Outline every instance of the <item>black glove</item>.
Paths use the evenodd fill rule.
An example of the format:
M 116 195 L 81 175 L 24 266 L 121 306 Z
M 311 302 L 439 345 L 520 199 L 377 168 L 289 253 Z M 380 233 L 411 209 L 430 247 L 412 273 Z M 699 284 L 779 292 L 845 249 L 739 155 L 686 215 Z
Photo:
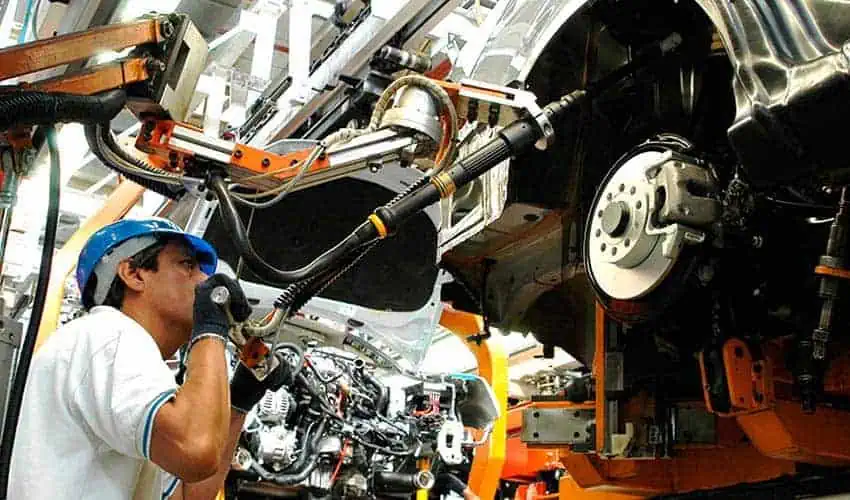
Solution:
M 211 296 L 214 289 L 219 286 L 225 286 L 229 292 L 229 308 L 234 320 L 238 322 L 244 321 L 250 316 L 252 309 L 245 295 L 238 282 L 223 274 L 216 274 L 196 286 L 194 302 L 193 327 L 190 339 L 190 346 L 202 337 L 215 336 L 227 340 L 230 326 L 225 307 L 213 302 Z
M 230 388 L 231 406 L 244 413 L 248 412 L 257 404 L 267 391 L 276 391 L 284 385 L 289 385 L 293 382 L 292 367 L 286 357 L 279 353 L 272 353 L 277 359 L 277 366 L 265 376 L 262 380 L 258 380 L 254 372 L 240 361 L 231 381 Z
M 435 483 L 432 491 L 440 495 L 447 495 L 450 491 L 462 496 L 468 485 L 452 473 L 443 472 L 437 475 L 435 479 Z

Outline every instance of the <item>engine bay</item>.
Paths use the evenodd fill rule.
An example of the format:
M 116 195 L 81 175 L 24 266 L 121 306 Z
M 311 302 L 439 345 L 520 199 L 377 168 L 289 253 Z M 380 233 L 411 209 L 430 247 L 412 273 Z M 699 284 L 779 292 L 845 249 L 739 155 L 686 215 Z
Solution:
M 317 346 L 301 348 L 297 343 L 280 342 L 273 349 L 284 354 L 293 367 L 293 382 L 274 392 L 268 392 L 247 417 L 236 451 L 227 485 L 238 498 L 326 498 L 406 498 L 417 491 L 433 489 L 437 475 L 451 473 L 465 479 L 474 449 L 486 442 L 498 413 L 495 398 L 489 385 L 477 375 L 461 374 L 418 378 L 380 375 L 361 358 L 341 350 Z

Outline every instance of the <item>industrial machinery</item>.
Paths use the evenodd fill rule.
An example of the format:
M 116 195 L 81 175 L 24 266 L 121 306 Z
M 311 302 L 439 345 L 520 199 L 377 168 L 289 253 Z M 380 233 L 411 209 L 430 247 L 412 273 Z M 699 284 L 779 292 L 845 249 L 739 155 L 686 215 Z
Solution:
M 453 74 L 532 90 L 541 99 L 614 74 L 628 74 L 615 89 L 594 100 L 547 153 L 527 152 L 512 160 L 504 212 L 533 215 L 494 222 L 479 237 L 460 244 L 442 257 L 466 286 L 444 295 L 466 311 L 482 311 L 493 327 L 531 332 L 543 343 L 560 347 L 586 363 L 586 375 L 564 387 L 558 397 L 539 396 L 511 411 L 508 461 L 502 478 L 522 486 L 506 492 L 519 498 L 548 498 L 753 497 L 763 490 L 785 498 L 848 491 L 846 473 L 850 451 L 844 430 L 850 421 L 847 403 L 847 323 L 845 318 L 847 171 L 840 158 L 848 91 L 848 10 L 832 2 L 812 0 L 796 2 L 635 1 L 529 1 L 505 7 L 474 64 L 458 68 Z M 517 30 L 530 34 L 520 42 L 510 38 Z
M 295 343 L 278 343 L 275 349 L 291 354 L 296 375 L 294 383 L 274 393 L 269 392 L 249 416 L 235 456 L 229 484 L 235 498 L 274 497 L 285 497 L 305 488 L 318 497 L 330 495 L 335 498 L 405 498 L 419 490 L 433 488 L 436 474 L 465 462 L 472 449 L 485 441 L 497 409 L 487 384 L 474 375 L 447 376 L 390 385 L 376 377 L 373 368 L 365 366 L 363 360 L 319 348 L 302 349 Z M 477 428 L 485 434 L 483 439 L 475 440 L 466 428 Z
M 282 290 L 268 314 L 233 328 L 241 358 L 262 371 L 272 336 L 291 322 L 309 299 L 317 295 L 426 208 L 440 202 L 442 226 L 457 232 L 439 241 L 440 266 L 455 278 L 443 287 L 441 299 L 485 318 L 484 325 L 533 333 L 545 346 L 562 348 L 586 364 L 583 376 L 511 410 L 504 496 L 637 498 L 711 491 L 724 498 L 779 484 L 788 491 L 847 489 L 844 474 L 850 461 L 845 298 L 849 171 L 840 162 L 850 80 L 850 6 L 835 1 L 529 0 L 498 3 L 490 32 L 443 82 L 412 74 L 393 80 L 360 115 L 327 113 L 318 118 L 308 146 L 280 152 L 206 136 L 181 121 L 176 90 L 191 72 L 169 73 L 191 59 L 191 42 L 175 43 L 181 21 L 149 25 L 134 43 L 144 47 L 122 63 L 121 78 L 96 89 L 127 89 L 80 100 L 100 111 L 88 128 L 93 151 L 126 176 L 177 200 L 187 196 L 217 201 L 222 232 L 257 278 Z M 374 434 L 415 422 L 422 407 L 404 407 L 386 421 L 350 402 L 342 385 L 320 382 L 339 375 L 350 391 L 382 391 L 362 379 L 354 362 L 325 360 L 318 350 L 303 353 L 316 361 L 316 373 L 264 402 L 277 408 L 264 422 L 260 412 L 243 447 L 244 478 L 292 474 L 301 461 L 286 453 L 294 441 L 322 451 L 317 435 L 353 439 L 328 413 L 352 412 L 384 451 L 409 449 L 412 433 L 398 435 L 398 448 Z M 282 266 L 255 252 L 237 208 L 274 205 L 272 218 L 288 215 L 297 194 L 318 189 L 358 169 L 379 169 L 389 157 L 417 171 L 417 178 L 394 199 L 376 202 L 368 214 L 351 214 L 354 231 L 319 255 L 293 252 L 303 260 Z M 0 115 L 10 149 L 21 156 L 32 136 L 19 126 L 88 118 L 74 106 L 27 106 Z M 343 452 L 308 455 L 320 475 L 341 463 L 337 481 L 303 479 L 323 493 L 350 486 L 339 478 L 356 476 L 357 460 Z M 135 143 L 143 158 L 117 147 L 105 122 L 125 105 L 144 122 Z M 317 395 L 319 416 L 306 417 L 296 395 L 317 389 L 316 379 L 326 393 Z M 422 464 L 400 463 L 384 452 L 386 471 L 416 474 Z M 45 91 L 70 90 L 65 80 L 31 84 Z M 431 381 L 450 390 L 456 379 Z M 538 110 L 534 97 L 553 103 Z M 66 108 L 68 115 L 37 115 Z M 459 413 L 439 411 L 448 422 Z M 410 394 L 422 399 L 425 385 Z
M 0 452 L 0 471 L 5 482 L 19 408 L 49 278 L 58 206 L 58 155 L 53 123 L 84 122 L 91 152 L 127 179 L 175 200 L 190 197 L 217 200 L 222 220 L 247 267 L 282 290 L 271 312 L 231 326 L 234 355 L 262 378 L 276 360 L 271 351 L 288 347 L 293 353 L 294 382 L 262 402 L 235 463 L 240 476 L 235 483 L 237 491 L 268 493 L 276 488 L 370 497 L 427 493 L 433 482 L 433 470 L 470 462 L 469 450 L 484 442 L 499 409 L 482 378 L 444 375 L 433 380 L 402 372 L 414 383 L 403 384 L 399 392 L 377 381 L 372 371 L 382 358 L 365 338 L 348 337 L 349 350 L 373 354 L 371 365 L 312 347 L 278 343 L 285 327 L 309 299 L 323 291 L 378 244 L 399 232 L 406 221 L 527 147 L 547 148 L 554 138 L 554 123 L 587 98 L 589 91 L 576 91 L 540 110 L 529 92 L 466 81 L 453 84 L 410 74 L 394 80 L 382 93 L 365 128 L 341 128 L 315 144 L 280 154 L 202 134 L 197 128 L 181 122 L 206 56 L 205 43 L 186 15 L 172 14 L 46 39 L 0 51 L 0 80 L 86 59 L 104 50 L 131 49 L 125 58 L 54 78 L 19 84 L 1 93 L 3 148 L 11 153 L 3 166 L 9 180 L 23 172 L 26 153 L 46 138 L 51 158 L 51 198 L 42 264 L 32 314 L 9 399 Z M 313 260 L 293 270 L 276 267 L 255 252 L 236 205 L 260 208 L 277 204 L 291 192 L 324 183 L 358 169 L 378 167 L 389 157 L 401 158 L 419 173 L 418 179 L 395 197 L 377 208 L 347 236 Z M 455 143 L 459 126 L 476 121 L 486 115 L 489 126 L 504 127 L 486 144 L 460 157 Z M 115 138 L 108 122 L 126 107 L 142 122 L 134 150 L 125 149 Z M 485 437 L 469 435 L 469 429 L 478 429 Z M 327 467 L 329 456 L 336 462 L 332 471 Z

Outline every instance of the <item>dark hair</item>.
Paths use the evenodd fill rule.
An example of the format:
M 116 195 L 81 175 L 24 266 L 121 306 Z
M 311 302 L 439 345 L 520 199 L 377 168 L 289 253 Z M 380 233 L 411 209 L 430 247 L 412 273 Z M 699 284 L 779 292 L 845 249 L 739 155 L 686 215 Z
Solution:
M 163 236 L 158 238 L 157 242 L 133 255 L 129 260 L 130 265 L 132 269 L 143 269 L 157 271 L 158 267 L 158 257 L 169 241 L 176 239 L 173 237 Z M 120 277 L 116 275 L 107 293 L 102 305 L 110 306 L 118 309 L 122 306 L 126 288 L 125 284 Z M 83 293 L 85 299 L 83 303 L 94 304 L 93 295 L 97 285 L 97 276 L 93 273 Z

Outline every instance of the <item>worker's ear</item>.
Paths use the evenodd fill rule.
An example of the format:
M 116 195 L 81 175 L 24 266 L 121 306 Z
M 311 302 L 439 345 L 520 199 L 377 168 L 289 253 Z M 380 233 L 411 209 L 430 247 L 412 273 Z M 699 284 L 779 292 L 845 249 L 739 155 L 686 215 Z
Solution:
M 130 259 L 125 259 L 120 262 L 116 271 L 116 275 L 122 280 L 128 289 L 137 292 L 142 292 L 145 288 L 145 281 L 140 269 L 132 264 Z

